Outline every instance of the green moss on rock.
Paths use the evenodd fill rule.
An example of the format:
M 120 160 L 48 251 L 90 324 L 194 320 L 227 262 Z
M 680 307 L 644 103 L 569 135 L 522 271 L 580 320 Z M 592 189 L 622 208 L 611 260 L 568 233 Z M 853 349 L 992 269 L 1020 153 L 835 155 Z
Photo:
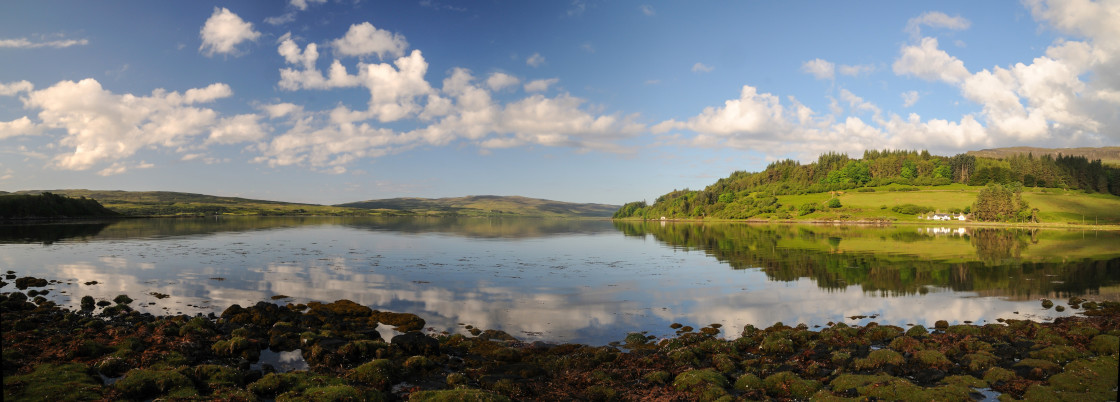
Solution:
M 197 391 L 193 387 L 193 383 L 188 377 L 176 370 L 164 370 L 134 369 L 125 374 L 120 380 L 114 383 L 114 387 L 124 395 L 131 398 L 141 398 L 146 399 L 161 396 L 187 397 L 197 395 Z
M 52 364 L 43 364 L 36 366 L 31 373 L 20 375 L 4 375 L 3 380 L 3 399 L 7 401 L 20 400 L 35 400 L 42 401 L 65 400 L 85 400 L 98 399 L 102 397 L 100 384 L 91 374 L 89 367 L 78 363 L 56 365 Z
M 388 390 L 391 385 L 395 383 L 399 374 L 399 370 L 393 365 L 392 361 L 385 359 L 377 359 L 358 366 L 348 372 L 346 376 L 350 381 L 372 387 L 381 390 Z
M 820 382 L 812 380 L 803 379 L 792 372 L 784 371 L 772 375 L 762 380 L 768 396 L 784 398 L 807 399 L 815 393 L 821 388 Z
M 755 375 L 750 373 L 745 373 L 738 378 L 733 385 L 733 389 L 740 392 L 748 392 L 762 390 L 764 389 L 764 381 Z
M 888 364 L 898 366 L 905 363 L 905 358 L 897 352 L 889 349 L 881 349 L 870 352 L 867 358 L 857 359 L 852 365 L 858 370 L 865 370 L 878 369 Z
M 936 350 L 921 350 L 914 353 L 913 357 L 923 366 L 937 369 L 944 370 L 952 366 L 953 364 L 944 354 Z
M 421 391 L 415 392 L 409 395 L 409 401 L 430 402 L 506 402 L 511 400 L 507 397 L 483 390 L 475 389 L 455 389 L 451 390 L 443 390 Z
M 1120 337 L 1109 335 L 1098 335 L 1093 337 L 1088 346 L 1088 349 L 1099 355 L 1114 355 L 1120 352 Z
M 1023 399 L 1031 400 L 1115 400 L 1117 395 L 1116 391 L 1118 370 L 1118 360 L 1110 355 L 1090 360 L 1077 360 L 1066 365 L 1065 372 L 1051 376 L 1048 380 L 1049 386 L 1037 384 L 1027 389 Z
M 984 374 L 983 379 L 984 380 L 989 383 L 996 383 L 1001 381 L 1006 382 L 1013 380 L 1017 377 L 1015 372 L 1001 367 L 993 367 Z
M 1082 355 L 1076 348 L 1069 346 L 1052 346 L 1036 351 L 1030 353 L 1031 358 L 1042 359 L 1061 364 L 1077 359 Z

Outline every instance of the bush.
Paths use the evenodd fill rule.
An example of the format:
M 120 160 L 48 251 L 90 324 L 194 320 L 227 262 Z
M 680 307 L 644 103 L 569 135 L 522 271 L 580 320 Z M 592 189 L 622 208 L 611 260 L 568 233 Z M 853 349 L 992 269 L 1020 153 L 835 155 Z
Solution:
M 816 211 L 816 203 L 804 203 L 799 208 L 799 216 L 804 216 Z
M 897 213 L 911 215 L 923 214 L 926 213 L 931 212 L 935 209 L 925 206 L 921 206 L 913 204 L 900 204 L 902 205 L 897 205 L 891 208 L 891 210 Z
M 832 208 L 839 208 L 842 206 L 840 200 L 837 198 L 833 198 L 828 201 L 827 207 Z

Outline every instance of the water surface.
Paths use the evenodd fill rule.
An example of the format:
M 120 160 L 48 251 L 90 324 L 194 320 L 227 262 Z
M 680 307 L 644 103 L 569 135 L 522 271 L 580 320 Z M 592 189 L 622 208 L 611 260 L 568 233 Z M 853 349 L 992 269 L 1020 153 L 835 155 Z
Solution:
M 349 299 L 376 309 L 418 313 L 432 330 L 465 333 L 464 325 L 506 331 L 522 339 L 597 344 L 621 340 L 627 332 L 644 331 L 657 336 L 673 335 L 669 325 L 676 322 L 697 327 L 719 322 L 731 338 L 746 324 L 764 327 L 775 323 L 821 325 L 831 322 L 932 325 L 935 320 L 984 322 L 1002 318 L 1050 319 L 1075 313 L 1042 309 L 1037 299 L 1076 296 L 1116 300 L 1120 294 L 1120 235 L 1114 232 L 984 229 L 902 226 L 884 227 L 464 218 L 248 218 L 151 219 L 79 224 L 0 225 L 0 269 L 61 281 L 47 297 L 74 308 L 82 295 L 108 300 L 127 293 L 138 310 L 156 313 L 220 313 L 226 306 L 267 301 L 281 304 Z

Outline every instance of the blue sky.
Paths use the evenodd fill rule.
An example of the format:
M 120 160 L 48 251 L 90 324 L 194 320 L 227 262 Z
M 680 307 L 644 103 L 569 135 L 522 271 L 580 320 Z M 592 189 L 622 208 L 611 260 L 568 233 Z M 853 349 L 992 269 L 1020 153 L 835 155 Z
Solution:
M 999 146 L 1111 146 L 1120 144 L 1120 1 L 933 2 L 520 2 L 297 0 L 285 2 L 3 2 L 0 6 L 0 190 L 72 188 L 179 191 L 325 204 L 390 197 L 442 197 L 478 194 L 517 195 L 577 202 L 621 203 L 654 198 L 675 188 L 701 188 L 736 170 L 758 171 L 774 160 L 791 158 L 807 162 L 829 150 L 859 157 L 865 149 L 925 149 L 943 155 Z

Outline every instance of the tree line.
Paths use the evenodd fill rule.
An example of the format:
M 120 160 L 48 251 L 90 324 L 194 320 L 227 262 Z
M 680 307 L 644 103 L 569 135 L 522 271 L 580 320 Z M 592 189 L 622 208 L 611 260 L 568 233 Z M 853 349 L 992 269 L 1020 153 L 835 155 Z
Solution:
M 83 197 L 77 198 L 71 198 L 47 192 L 37 195 L 0 195 L 0 216 L 4 219 L 66 218 L 87 217 L 99 217 L 118 216 L 119 214 L 108 209 L 95 200 Z
M 657 198 L 651 206 L 644 201 L 627 203 L 614 214 L 614 218 L 636 218 L 654 219 L 666 217 L 741 219 L 782 210 L 774 196 L 842 191 L 895 184 L 914 186 L 935 186 L 956 183 L 977 186 L 992 184 L 1007 186 L 1059 188 L 1120 195 L 1120 168 L 1102 164 L 1100 160 L 1091 161 L 1082 156 L 1064 155 L 1035 157 L 1029 154 L 997 159 L 960 154 L 949 157 L 932 155 L 927 150 L 867 150 L 859 160 L 840 153 L 821 154 L 816 161 L 806 164 L 788 159 L 771 163 L 761 172 L 736 171 L 701 190 L 675 190 Z M 1017 203 L 1015 212 L 1002 216 L 1020 218 L 1022 209 Z

